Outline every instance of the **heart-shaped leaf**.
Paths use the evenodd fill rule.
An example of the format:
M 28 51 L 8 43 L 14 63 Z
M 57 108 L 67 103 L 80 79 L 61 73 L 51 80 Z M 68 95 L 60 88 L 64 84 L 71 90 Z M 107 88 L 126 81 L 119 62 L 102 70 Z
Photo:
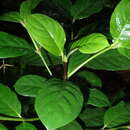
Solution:
M 25 19 L 26 30 L 27 29 L 34 40 L 38 43 L 45 49 L 51 53 L 57 56 L 63 56 L 63 52 L 64 46 L 66 40 L 65 35 L 65 33 L 61 25 L 57 22 L 51 18 L 45 15 L 39 14 L 33 14 L 29 16 Z
M 21 117 L 20 114 L 21 116 L 21 105 L 15 93 L 13 92 L 7 87 L 1 84 L 0 85 L 0 93 L 1 91 L 0 98 L 0 113 L 8 116 Z
M 7 128 L 2 124 L 0 124 L 0 130 L 7 130 Z
M 97 13 L 102 10 L 103 6 L 103 4 L 102 0 L 77 0 L 73 6 L 72 5 L 71 11 L 71 15 L 76 19 L 81 19 L 86 18 L 96 13 Z
M 16 92 L 21 95 L 26 96 L 35 97 L 40 89 L 41 89 L 43 85 L 46 80 L 47 79 L 37 75 L 26 75 L 22 77 L 18 80 L 17 81 L 14 85 Z
M 5 13 L 0 16 L 0 21 L 6 21 L 11 22 L 15 22 L 19 23 L 21 20 L 19 12 L 13 11 L 11 12 Z
M 17 125 L 15 130 L 37 130 L 37 129 L 33 124 L 27 123 L 23 123 L 19 124 L 18 127 Z
M 129 16 L 130 8 L 130 1 L 128 0 L 121 0 L 121 1 L 117 6 L 114 11 L 111 18 L 110 25 L 110 32 L 114 40 L 112 41 L 118 45 L 118 47 L 123 47 L 127 48 L 130 43 L 130 14 Z
M 10 34 L 4 32 L 0 32 L 0 58 L 7 58 L 21 56 L 26 54 L 32 51 L 33 51 L 32 47 L 23 39 Z
M 47 129 L 53 130 L 57 128 L 59 128 L 69 123 L 75 119 L 79 114 L 81 110 L 83 103 L 83 97 L 81 92 L 78 87 L 73 84 L 69 82 L 65 82 L 58 80 L 52 80 L 44 83 L 43 89 L 41 90 L 36 98 L 36 101 L 35 108 L 38 115 L 43 124 L 45 125 Z
M 125 104 L 123 101 L 121 102 L 115 106 L 112 107 L 107 110 L 104 117 L 104 126 L 110 128 L 115 127 L 120 125 L 125 124 L 129 122 L 130 122 L 130 113 L 127 109 Z
M 77 121 L 74 121 L 70 123 L 63 127 L 56 129 L 57 130 L 83 130 L 80 125 Z
M 91 34 L 80 39 L 76 41 L 72 44 L 71 49 L 78 48 L 80 49 L 78 50 L 82 53 L 85 53 L 90 54 L 95 53 L 103 49 L 104 49 L 104 48 L 109 46 L 109 44 L 106 38 L 103 34 L 98 33 L 94 33 L 92 34 Z
M 97 107 L 106 107 L 110 106 L 110 102 L 105 94 L 99 90 L 94 88 L 95 89 L 90 89 L 88 102 L 86 103 Z

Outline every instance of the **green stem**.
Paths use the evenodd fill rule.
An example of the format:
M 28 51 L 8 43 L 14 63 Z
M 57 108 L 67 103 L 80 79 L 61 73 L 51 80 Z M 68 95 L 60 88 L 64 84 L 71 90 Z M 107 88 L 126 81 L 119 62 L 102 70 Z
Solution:
M 30 34 L 29 34 L 31 38 L 36 49 L 37 54 L 38 54 L 42 61 L 48 71 L 50 75 L 50 76 L 54 76 L 53 75 L 46 62 L 43 56 L 42 55 L 42 54 L 38 46 L 37 45 L 37 44 L 33 39 Z
M 110 47 L 106 48 L 98 53 L 97 53 L 85 61 L 81 64 L 75 69 L 70 73 L 69 73 L 67 77 L 68 79 L 76 72 L 82 67 L 89 62 L 98 56 L 107 51 L 111 49 L 112 49 L 114 44 L 113 43 Z
M 38 121 L 40 119 L 38 118 L 18 118 L 4 117 L 0 116 L 0 120 L 5 121 L 16 121 L 20 122 L 25 121 L 29 122 Z

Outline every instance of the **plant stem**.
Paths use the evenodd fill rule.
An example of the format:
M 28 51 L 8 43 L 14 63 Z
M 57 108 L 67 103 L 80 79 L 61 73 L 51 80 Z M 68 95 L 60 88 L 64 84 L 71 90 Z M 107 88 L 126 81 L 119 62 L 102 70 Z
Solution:
M 97 53 L 85 61 L 81 64 L 75 69 L 70 73 L 69 73 L 67 78 L 69 79 L 70 77 L 82 67 L 89 62 L 98 56 L 109 50 L 113 48 L 113 43 L 110 47 L 106 48 L 98 53 Z
M 42 54 L 38 46 L 37 45 L 37 44 L 33 39 L 30 34 L 29 34 L 31 38 L 36 49 L 37 54 L 38 54 L 42 61 L 48 71 L 50 75 L 50 76 L 54 76 L 53 75 L 46 62 L 43 56 L 42 55 Z
M 63 59 L 62 59 L 64 63 L 64 71 L 63 78 L 65 82 L 67 80 L 67 76 L 68 64 L 68 60 L 66 55 L 63 55 Z
M 25 118 L 27 119 L 23 118 L 18 118 L 4 117 L 0 116 L 0 120 L 5 121 L 16 121 L 21 122 L 22 121 L 26 121 L 30 122 L 37 121 L 40 119 L 38 118 Z

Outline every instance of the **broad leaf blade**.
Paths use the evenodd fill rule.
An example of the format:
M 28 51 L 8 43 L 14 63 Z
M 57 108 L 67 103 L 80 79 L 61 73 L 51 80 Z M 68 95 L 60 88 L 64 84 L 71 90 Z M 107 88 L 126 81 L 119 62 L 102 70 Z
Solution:
M 15 130 L 37 130 L 37 129 L 33 124 L 29 123 L 23 123 L 19 124 L 18 126 L 16 126 Z
M 85 79 L 89 82 L 91 86 L 102 87 L 102 82 L 100 78 L 95 74 L 93 72 L 87 71 L 81 71 L 83 72 L 79 72 L 77 75 Z
M 80 125 L 77 121 L 74 121 L 70 123 L 63 127 L 56 129 L 57 130 L 83 130 Z
M 130 1 L 128 0 L 121 0 L 121 1 L 117 6 L 114 11 L 111 18 L 110 25 L 110 32 L 114 40 L 113 42 L 117 43 L 119 47 L 126 47 L 127 49 L 127 46 L 130 42 L 130 16 L 129 14 L 130 10 L 129 6 L 130 8 Z
M 49 82 L 50 81 L 45 82 L 44 86 L 42 90 L 40 90 L 39 94 L 36 99 L 36 101 L 35 108 L 38 115 L 42 122 L 46 127 L 48 129 L 54 129 L 59 128 L 69 123 L 75 119 L 77 117 L 81 110 L 83 103 L 83 97 L 81 92 L 78 87 L 69 82 L 65 82 L 57 80 L 52 80 Z
M 13 11 L 11 12 L 5 13 L 0 16 L 0 21 L 4 21 L 13 22 L 19 23 L 21 20 L 19 12 Z
M 36 94 L 37 96 L 39 90 L 42 89 L 42 85 L 43 87 L 45 80 L 46 82 L 46 79 L 40 76 L 36 75 L 26 75 L 24 76 L 17 80 L 17 81 L 14 85 L 14 87 L 17 93 L 24 96 L 36 97 Z
M 25 21 L 26 28 L 29 32 L 34 40 L 38 43 L 45 49 L 54 55 L 58 56 L 62 56 L 63 54 L 64 45 L 66 40 L 65 35 L 65 33 L 61 25 L 57 22 L 51 18 L 45 15 L 39 14 L 34 14 L 29 16 L 28 16 Z
M 124 102 L 121 102 L 115 106 L 112 107 L 107 110 L 104 117 L 104 126 L 108 127 L 109 128 L 115 127 L 121 125 L 128 123 L 130 120 L 130 114 L 126 107 Z
M 89 96 L 87 104 L 88 104 L 98 107 L 107 107 L 111 105 L 110 102 L 107 97 L 104 93 L 97 89 L 90 89 Z
M 22 3 L 20 6 L 20 14 L 21 18 L 25 18 L 29 15 L 31 14 L 32 9 L 36 8 L 36 6 L 43 0 L 27 0 L 23 2 Z
M 8 116 L 21 117 L 20 114 L 21 116 L 21 105 L 15 93 L 13 92 L 7 87 L 1 84 L 0 85 L 0 93 L 1 91 L 0 98 L 0 113 Z
M 32 47 L 23 39 L 10 34 L 4 32 L 0 32 L 0 58 L 7 58 L 21 56 L 26 54 L 32 51 L 33 51 Z
M 75 48 L 79 48 L 79 50 L 81 53 L 85 53 L 90 54 L 95 53 L 109 46 L 109 44 L 106 38 L 103 34 L 98 33 L 94 33 L 92 34 L 91 34 L 82 38 L 79 40 L 75 41 L 72 45 L 71 49 Z
M 100 108 L 87 108 L 79 115 L 81 116 L 79 116 L 81 120 L 85 123 L 86 127 L 99 127 L 103 126 L 104 121 L 103 123 L 104 116 L 105 110 L 106 109 Z
M 81 19 L 86 18 L 96 13 L 97 13 L 102 10 L 103 6 L 102 0 L 77 0 L 75 4 L 72 6 L 71 11 L 71 15 L 76 19 Z
M 0 124 L 0 130 L 7 130 L 7 128 L 2 124 Z

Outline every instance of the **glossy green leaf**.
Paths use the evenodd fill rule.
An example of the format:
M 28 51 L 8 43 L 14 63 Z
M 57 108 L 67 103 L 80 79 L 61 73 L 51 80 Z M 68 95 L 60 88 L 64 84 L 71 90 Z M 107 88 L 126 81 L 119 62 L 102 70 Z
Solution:
M 73 84 L 69 82 L 65 82 L 58 80 L 52 80 L 44 83 L 43 89 L 41 90 L 36 98 L 36 101 L 35 108 L 38 115 L 43 124 L 45 125 L 47 129 L 53 130 L 57 128 L 59 128 L 66 125 L 74 120 L 79 114 L 81 110 L 83 103 L 83 97 L 81 92 L 78 87 Z
M 78 77 L 79 76 L 87 80 L 91 86 L 102 87 L 102 82 L 100 78 L 98 76 L 92 72 L 88 71 L 82 71 L 78 73 Z
M 51 53 L 57 56 L 62 56 L 63 54 L 64 45 L 66 40 L 64 31 L 61 25 L 57 22 L 51 18 L 45 15 L 39 14 L 35 14 L 28 16 L 25 21 L 26 28 L 29 32 L 34 40 L 38 43 L 44 48 Z
M 63 127 L 56 129 L 57 130 L 83 130 L 79 123 L 76 121 L 74 121 L 70 123 Z
M 90 54 L 95 53 L 109 46 L 109 44 L 106 38 L 103 34 L 98 33 L 95 33 L 91 34 L 80 39 L 76 41 L 72 44 L 71 49 L 78 48 L 80 49 L 78 50 L 82 53 L 85 53 Z
M 4 21 L 13 22 L 19 23 L 21 20 L 19 12 L 13 11 L 11 12 L 5 13 L 0 16 L 0 21 Z
M 128 0 L 121 0 L 121 1 L 117 6 L 114 11 L 111 18 L 110 27 L 110 31 L 112 36 L 114 40 L 112 41 L 118 44 L 118 47 L 126 47 L 126 49 L 128 44 L 129 46 L 130 42 L 130 16 L 129 14 L 130 10 L 129 6 L 130 8 L 130 1 Z
M 129 70 L 130 68 L 130 60 L 124 56 L 120 54 L 117 50 L 111 50 L 97 57 L 85 65 L 87 67 L 92 69 L 101 70 L 108 70 L 112 71 L 123 70 Z M 80 53 L 78 51 L 74 53 L 70 58 L 68 66 L 68 75 L 70 75 L 73 71 L 74 70 L 81 64 L 87 60 L 87 59 L 91 57 L 91 55 L 88 55 Z
M 1 84 L 0 85 L 0 93 L 1 91 L 0 98 L 0 113 L 8 116 L 21 117 L 20 114 L 21 116 L 21 105 L 15 93 L 13 92 L 7 87 Z
M 27 42 L 23 39 L 10 34 L 4 32 L 0 32 L 0 58 L 7 58 L 21 56 L 26 54 L 34 50 L 32 48 L 28 43 L 29 42 Z
M 25 2 L 24 0 L 20 6 L 20 14 L 21 18 L 25 18 L 29 15 L 31 14 L 31 10 L 35 8 L 36 8 L 36 6 L 43 0 L 25 0 Z
M 16 126 L 15 130 L 37 130 L 37 129 L 33 124 L 29 123 L 23 123 L 19 124 L 18 126 Z
M 125 56 L 130 59 L 130 49 L 125 48 L 121 47 L 119 48 L 118 49 L 119 53 L 123 55 L 124 56 Z
M 79 116 L 81 120 L 85 123 L 86 127 L 99 127 L 103 126 L 104 122 L 103 123 L 104 117 L 105 109 L 101 108 L 87 108 L 79 115 L 81 116 Z
M 89 96 L 87 104 L 88 104 L 98 107 L 106 107 L 110 106 L 110 102 L 105 94 L 99 90 L 94 88 L 95 89 L 90 89 L 89 94 Z
M 19 78 L 14 85 L 16 92 L 21 95 L 25 96 L 36 97 L 36 94 L 37 96 L 39 90 L 41 89 L 44 84 L 44 83 L 46 80 L 47 79 L 37 75 L 26 75 L 21 77 L 20 76 L 20 80 Z
M 104 126 L 108 127 L 109 128 L 115 127 L 121 125 L 125 124 L 129 122 L 130 122 L 130 113 L 127 109 L 124 102 L 123 101 L 121 102 L 115 106 L 112 107 L 107 110 L 104 117 Z
M 72 6 L 71 11 L 71 15 L 76 19 L 81 19 L 86 18 L 96 13 L 97 13 L 102 10 L 103 6 L 103 4 L 102 0 L 76 0 L 75 4 Z
M 2 124 L 0 124 L 0 130 L 7 130 L 7 128 Z

